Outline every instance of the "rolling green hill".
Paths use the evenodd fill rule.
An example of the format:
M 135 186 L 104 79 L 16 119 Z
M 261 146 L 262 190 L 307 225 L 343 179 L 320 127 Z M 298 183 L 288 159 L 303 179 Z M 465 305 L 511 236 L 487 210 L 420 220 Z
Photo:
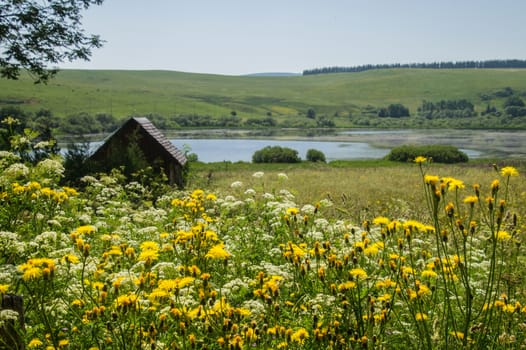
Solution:
M 411 115 L 415 115 L 423 100 L 432 101 L 466 99 L 475 105 L 475 112 L 482 112 L 490 105 L 502 110 L 504 98 L 495 93 L 507 87 L 523 98 L 526 94 L 526 69 L 387 69 L 353 73 L 301 76 L 229 76 L 185 73 L 170 71 L 135 71 L 63 70 L 47 85 L 36 85 L 26 76 L 17 81 L 0 80 L 0 107 L 14 106 L 32 112 L 42 109 L 47 109 L 57 116 L 62 117 L 83 112 L 94 115 L 100 113 L 110 114 L 120 119 L 133 115 L 159 114 L 165 116 L 197 114 L 214 118 L 227 117 L 233 114 L 242 119 L 272 117 L 285 126 L 304 126 L 308 109 L 313 108 L 317 116 L 323 115 L 334 121 L 336 126 L 390 126 L 386 120 L 377 120 L 376 109 L 396 103 L 400 103 L 409 108 Z M 479 127 L 493 127 L 496 120 L 480 117 Z M 513 125 L 519 126 L 523 123 L 516 120 Z M 416 123 L 409 119 L 402 123 Z M 368 117 L 371 122 L 363 123 Z

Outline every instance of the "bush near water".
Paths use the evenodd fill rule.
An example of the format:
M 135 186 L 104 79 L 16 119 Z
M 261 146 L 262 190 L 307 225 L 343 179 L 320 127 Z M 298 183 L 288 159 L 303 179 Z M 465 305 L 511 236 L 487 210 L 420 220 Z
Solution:
M 419 146 L 415 145 L 403 145 L 393 148 L 385 158 L 392 161 L 408 162 L 413 160 L 419 156 L 426 156 L 434 162 L 450 164 L 453 163 L 462 163 L 468 161 L 468 155 L 453 146 L 443 145 L 423 145 Z

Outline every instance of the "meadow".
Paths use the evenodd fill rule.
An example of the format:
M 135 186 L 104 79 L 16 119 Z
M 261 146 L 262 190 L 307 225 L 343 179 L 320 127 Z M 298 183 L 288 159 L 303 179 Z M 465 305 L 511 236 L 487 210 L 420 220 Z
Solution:
M 491 105 L 501 111 L 505 98 L 498 95 L 506 88 L 510 88 L 519 96 L 523 96 L 526 89 L 526 69 L 387 69 L 362 72 L 305 76 L 227 76 L 166 71 L 131 71 L 63 70 L 47 85 L 35 85 L 29 76 L 23 76 L 19 81 L 0 80 L 0 107 L 19 107 L 25 111 L 34 112 L 44 109 L 51 111 L 53 115 L 61 118 L 82 113 L 111 115 L 121 119 L 131 116 L 155 114 L 169 117 L 177 115 L 196 115 L 214 118 L 229 118 L 233 112 L 242 120 L 272 116 L 280 126 L 305 127 L 307 111 L 311 108 L 319 115 L 332 119 L 337 127 L 363 126 L 369 120 L 368 126 L 431 127 L 452 127 L 453 120 L 432 122 L 421 118 L 371 118 L 371 113 L 376 117 L 376 109 L 397 103 L 407 106 L 414 117 L 423 100 L 431 101 L 467 99 L 473 103 L 478 114 Z M 486 116 L 474 121 L 458 120 L 458 127 L 505 127 L 499 119 Z M 519 120 L 514 120 L 514 127 L 523 126 Z
M 20 330 L 17 312 L 1 310 L 1 325 L 13 325 L 26 349 L 378 349 L 519 348 L 525 346 L 526 306 L 523 242 L 525 231 L 526 190 L 524 186 L 524 164 L 479 163 L 460 166 L 441 166 L 420 157 L 405 165 L 382 161 L 323 164 L 276 165 L 234 164 L 196 164 L 191 168 L 187 190 L 167 189 L 152 200 L 150 184 L 126 181 L 118 172 L 82 178 L 82 188 L 65 187 L 59 183 L 64 170 L 61 158 L 43 159 L 34 165 L 23 163 L 16 152 L 0 152 L 0 294 L 24 296 L 25 328 Z

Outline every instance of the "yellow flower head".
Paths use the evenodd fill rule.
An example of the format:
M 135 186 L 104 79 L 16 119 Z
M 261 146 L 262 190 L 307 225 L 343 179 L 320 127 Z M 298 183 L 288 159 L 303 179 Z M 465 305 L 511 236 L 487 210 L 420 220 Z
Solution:
M 225 250 L 223 242 L 212 247 L 205 256 L 205 257 L 215 259 L 227 259 L 232 255 L 227 251 Z
M 390 221 L 387 217 L 375 217 L 377 218 L 373 219 L 373 224 L 376 225 L 385 226 L 383 225 L 388 225 Z
M 506 231 L 498 231 L 496 235 L 497 240 L 502 241 L 507 241 L 511 239 L 511 235 Z
M 427 158 L 423 156 L 417 156 L 414 160 L 415 163 L 419 164 L 423 163 L 427 161 Z
M 367 278 L 367 273 L 364 269 L 360 268 L 355 268 L 349 271 L 350 275 L 359 279 L 363 279 Z
M 297 215 L 299 213 L 299 209 L 294 207 L 290 207 L 286 209 L 286 211 L 287 215 L 292 216 Z
M 420 313 L 420 312 L 415 315 L 415 319 L 418 321 L 423 321 L 427 319 L 428 317 L 428 315 L 423 313 Z
M 519 173 L 516 168 L 510 166 L 506 166 L 501 169 L 501 175 L 506 177 L 517 176 L 519 175 Z
M 96 227 L 91 225 L 86 225 L 78 227 L 75 231 L 79 234 L 86 235 L 88 235 L 96 231 Z
M 424 182 L 427 184 L 433 185 L 437 185 L 439 182 L 439 178 L 438 176 L 430 175 L 425 175 L 424 178 Z
M 306 339 L 310 336 L 309 335 L 308 331 L 304 328 L 301 328 L 299 329 L 291 335 L 291 341 L 294 342 L 301 344 L 303 344 L 305 340 Z
M 468 196 L 464 198 L 463 202 L 467 204 L 473 205 L 474 204 L 478 201 L 478 197 L 474 195 L 470 196 Z

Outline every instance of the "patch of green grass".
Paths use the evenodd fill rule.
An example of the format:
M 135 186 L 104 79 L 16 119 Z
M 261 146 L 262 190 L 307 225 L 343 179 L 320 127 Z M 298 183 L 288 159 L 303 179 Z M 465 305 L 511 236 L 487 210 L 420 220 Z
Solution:
M 511 70 L 502 69 L 464 70 L 389 69 L 354 73 L 284 77 L 256 77 L 197 74 L 166 71 L 63 70 L 47 85 L 35 85 L 29 77 L 23 77 L 18 81 L 0 80 L 0 107 L 11 105 L 9 101 L 24 101 L 18 106 L 29 111 L 36 111 L 42 108 L 51 110 L 55 115 L 64 116 L 82 112 L 93 114 L 108 113 L 120 118 L 132 115 L 155 113 L 167 116 L 181 114 L 192 114 L 209 115 L 215 118 L 229 115 L 233 110 L 243 119 L 266 116 L 270 112 L 277 121 L 304 119 L 308 108 L 314 108 L 317 115 L 325 115 L 334 119 L 337 126 L 353 126 L 349 115 L 357 116 L 363 114 L 367 106 L 384 107 L 392 103 L 400 103 L 408 107 L 413 116 L 423 100 L 436 101 L 444 99 L 469 99 L 479 112 L 486 108 L 488 101 L 481 100 L 479 96 L 508 86 L 519 93 L 526 91 L 526 70 L 517 69 Z M 504 99 L 489 101 L 489 103 L 501 108 Z M 376 121 L 383 125 L 389 121 Z M 402 123 L 415 123 L 410 120 Z

